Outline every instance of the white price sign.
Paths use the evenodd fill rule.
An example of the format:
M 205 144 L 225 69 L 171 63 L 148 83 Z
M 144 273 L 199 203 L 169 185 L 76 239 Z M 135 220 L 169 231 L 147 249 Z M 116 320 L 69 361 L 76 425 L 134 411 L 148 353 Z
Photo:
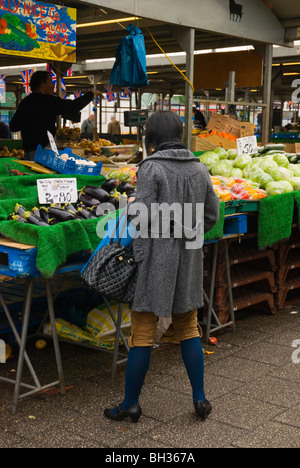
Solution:
M 77 178 L 60 178 L 52 179 L 38 179 L 37 184 L 39 203 L 41 204 L 64 203 L 72 203 L 76 202 L 78 198 L 77 191 Z
M 237 139 L 237 143 L 238 155 L 243 154 L 241 153 L 248 154 L 254 154 L 258 152 L 257 137 L 255 136 L 247 136 L 249 137 L 245 137 Z
M 55 140 L 52 134 L 48 131 L 47 132 L 47 133 L 49 141 L 51 148 L 58 157 L 59 153 L 56 145 Z

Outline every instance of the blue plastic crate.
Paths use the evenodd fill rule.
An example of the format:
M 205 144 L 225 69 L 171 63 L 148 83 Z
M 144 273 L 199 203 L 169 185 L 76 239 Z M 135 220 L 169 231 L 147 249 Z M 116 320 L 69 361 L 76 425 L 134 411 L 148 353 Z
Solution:
M 83 164 L 76 164 L 75 160 L 79 160 L 86 161 L 85 159 L 73 153 L 71 149 L 67 148 L 63 150 L 59 150 L 59 155 L 66 154 L 74 159 L 73 161 L 71 160 L 65 161 L 57 156 L 51 149 L 46 148 L 42 148 L 39 144 L 35 156 L 35 161 L 43 165 L 56 171 L 64 174 L 73 175 L 88 175 L 99 176 L 101 172 L 102 166 L 102 162 L 100 162 L 94 166 L 90 166 Z
M 224 227 L 224 235 L 241 234 L 246 233 L 247 231 L 247 215 L 245 214 L 239 214 L 235 215 L 225 216 Z
M 12 277 L 22 277 L 35 276 L 39 273 L 36 266 L 37 248 L 33 247 L 28 249 L 19 249 L 2 245 L 0 245 L 0 274 Z

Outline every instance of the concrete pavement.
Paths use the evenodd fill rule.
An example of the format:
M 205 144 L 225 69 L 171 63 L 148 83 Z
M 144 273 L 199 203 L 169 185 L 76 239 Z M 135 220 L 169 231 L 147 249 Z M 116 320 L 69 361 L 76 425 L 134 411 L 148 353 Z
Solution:
M 292 306 L 272 316 L 261 312 L 246 312 L 238 318 L 236 334 L 227 328 L 218 336 L 218 346 L 203 345 L 204 350 L 214 353 L 205 355 L 205 383 L 206 396 L 213 406 L 213 411 L 206 422 L 199 421 L 194 414 L 190 384 L 183 365 L 178 344 L 153 349 L 150 369 L 140 398 L 143 414 L 137 424 L 132 424 L 130 420 L 115 423 L 104 418 L 103 408 L 122 401 L 125 372 L 125 363 L 118 366 L 116 379 L 112 379 L 110 373 L 112 355 L 61 342 L 61 348 L 68 395 L 62 396 L 57 389 L 22 400 L 17 415 L 11 416 L 13 386 L 0 381 L 0 448 L 26 448 L 102 448 L 106 449 L 131 448 L 236 448 L 294 448 L 300 446 L 300 363 L 295 363 L 291 360 L 300 356 L 292 345 L 295 340 L 300 339 L 300 306 Z M 53 350 L 51 341 L 44 350 L 35 350 L 34 341 L 28 344 L 28 351 L 42 384 L 56 379 Z M 0 366 L 0 376 L 13 376 L 16 368 L 17 348 L 12 358 Z M 32 383 L 25 364 L 23 380 Z

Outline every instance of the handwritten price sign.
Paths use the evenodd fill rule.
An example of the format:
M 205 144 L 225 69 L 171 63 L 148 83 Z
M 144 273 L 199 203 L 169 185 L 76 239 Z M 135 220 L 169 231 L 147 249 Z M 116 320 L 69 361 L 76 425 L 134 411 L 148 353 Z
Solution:
M 62 179 L 58 178 L 56 179 L 38 179 L 37 184 L 39 203 L 41 204 L 64 203 L 72 203 L 76 202 L 78 198 L 77 191 L 77 178 L 68 178 Z
M 254 154 L 258 152 L 257 137 L 255 136 L 248 136 L 250 137 L 245 137 L 237 139 L 237 143 L 238 155 L 243 154 Z

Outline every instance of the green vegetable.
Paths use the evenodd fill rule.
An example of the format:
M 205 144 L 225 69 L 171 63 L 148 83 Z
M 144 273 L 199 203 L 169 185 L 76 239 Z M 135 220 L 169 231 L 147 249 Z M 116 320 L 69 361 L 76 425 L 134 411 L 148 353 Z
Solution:
M 220 160 L 224 159 L 228 159 L 228 155 L 226 150 L 223 148 L 221 147 L 219 147 L 212 151 L 218 155 Z
M 289 181 L 290 183 L 293 187 L 294 191 L 300 191 L 300 177 L 292 177 Z
M 278 194 L 289 193 L 294 191 L 292 185 L 287 181 L 273 181 L 275 182 L 270 182 L 266 187 L 266 191 L 268 196 L 273 196 Z
M 292 178 L 294 174 L 293 173 L 293 172 L 288 169 L 284 167 L 278 167 L 278 168 L 271 171 L 270 174 L 274 180 L 275 181 L 279 181 L 288 180 Z
M 278 153 L 273 155 L 273 161 L 275 161 L 278 165 L 283 167 L 288 168 L 289 161 L 287 157 L 283 154 L 278 154 Z
M 223 160 L 219 161 L 218 161 L 212 166 L 211 170 L 211 174 L 214 175 L 218 175 L 222 176 L 229 177 L 232 169 L 232 166 L 229 161 Z
M 262 157 L 260 162 L 259 165 L 261 169 L 269 174 L 270 174 L 271 171 L 277 169 L 278 167 L 278 163 L 273 160 L 272 156 L 265 156 L 267 157 Z
M 241 169 L 233 167 L 231 170 L 230 177 L 235 178 L 243 178 L 243 171 Z
M 300 165 L 294 164 L 289 164 L 289 165 L 288 169 L 292 171 L 294 175 L 294 177 L 300 177 Z
M 266 185 L 274 180 L 273 179 L 269 174 L 265 172 L 259 167 L 257 168 L 252 170 L 249 175 L 250 180 L 259 184 L 259 187 L 265 189 Z
M 215 162 L 219 161 L 219 157 L 216 153 L 212 151 L 208 151 L 201 155 L 199 159 L 200 159 L 200 162 L 206 164 L 206 167 L 207 165 L 209 171 L 210 171 Z
M 228 151 L 227 149 L 228 159 L 231 160 L 235 160 L 238 155 L 238 151 L 235 149 L 229 149 Z
M 252 162 L 252 160 L 251 156 L 246 154 L 243 154 L 239 156 L 235 159 L 235 167 L 236 167 L 243 170 L 248 164 Z

